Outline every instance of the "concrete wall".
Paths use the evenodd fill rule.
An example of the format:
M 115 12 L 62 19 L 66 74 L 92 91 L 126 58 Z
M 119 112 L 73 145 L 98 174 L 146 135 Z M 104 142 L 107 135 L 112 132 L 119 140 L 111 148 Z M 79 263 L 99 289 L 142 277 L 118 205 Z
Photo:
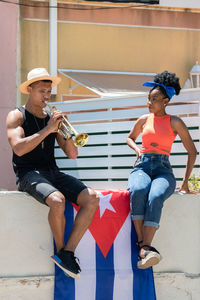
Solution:
M 17 65 L 16 61 L 17 53 L 17 25 L 18 9 L 17 5 L 10 4 L 0 2 L 0 39 L 1 43 L 0 52 L 0 89 L 1 93 L 0 110 L 1 114 L 0 121 L 0 129 L 1 127 L 0 136 L 0 168 L 1 172 L 0 181 L 0 189 L 5 188 L 11 190 L 15 189 L 15 177 L 12 169 L 11 162 L 11 150 L 7 140 L 6 127 L 6 117 L 9 111 L 16 107 L 16 79 Z
M 53 300 L 54 276 L 54 264 L 49 260 L 53 252 L 53 244 L 52 237 L 47 219 L 48 215 L 48 207 L 42 205 L 29 196 L 24 193 L 16 192 L 0 192 L 0 246 L 1 250 L 0 263 L 0 300 L 31 300 L 35 299 L 40 300 Z
M 200 300 L 200 257 L 199 253 L 200 241 L 200 195 L 183 195 L 175 194 L 166 201 L 163 211 L 163 215 L 161 219 L 160 228 L 155 237 L 153 244 L 160 252 L 163 258 L 159 265 L 154 267 L 155 280 L 157 296 L 158 300 L 167 300 L 171 299 L 176 300 Z
M 49 258 L 53 251 L 53 246 L 52 237 L 47 220 L 48 208 L 35 201 L 32 197 L 20 192 L 0 192 L 0 246 L 1 250 L 0 263 L 0 300 L 31 300 L 35 299 L 40 300 L 53 300 L 54 278 L 54 266 Z M 199 253 L 200 243 L 200 195 L 182 195 L 174 194 L 166 203 L 163 211 L 163 215 L 160 228 L 155 238 L 154 244 L 161 252 L 163 259 L 158 266 L 154 267 L 155 280 L 157 295 L 157 300 L 199 300 L 200 290 L 200 257 Z M 79 299 L 82 300 L 94 300 L 92 299 Z

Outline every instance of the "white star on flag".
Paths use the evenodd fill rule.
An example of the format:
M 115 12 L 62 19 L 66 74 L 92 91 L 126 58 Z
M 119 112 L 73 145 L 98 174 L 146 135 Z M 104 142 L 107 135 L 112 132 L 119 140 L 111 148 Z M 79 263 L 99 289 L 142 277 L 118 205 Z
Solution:
M 110 203 L 110 201 L 112 197 L 112 193 L 105 195 L 104 195 L 99 192 L 98 194 L 100 199 L 99 203 L 100 213 L 100 218 L 102 217 L 106 209 L 107 209 L 116 213 L 115 209 L 113 207 Z

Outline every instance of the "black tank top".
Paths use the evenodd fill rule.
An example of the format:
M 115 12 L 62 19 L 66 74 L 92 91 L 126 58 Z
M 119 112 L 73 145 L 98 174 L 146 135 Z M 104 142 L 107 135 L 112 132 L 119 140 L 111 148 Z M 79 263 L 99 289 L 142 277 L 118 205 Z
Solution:
M 15 172 L 17 177 L 17 181 L 26 173 L 31 170 L 36 170 L 41 169 L 45 170 L 54 169 L 58 169 L 55 161 L 54 152 L 54 147 L 55 143 L 56 133 L 51 133 L 45 138 L 43 142 L 43 147 L 42 142 L 33 150 L 21 156 L 17 156 L 13 151 L 13 158 L 12 160 L 13 164 L 13 168 Z M 18 108 L 22 113 L 23 117 L 22 128 L 24 129 L 25 137 L 32 135 L 44 128 L 47 124 L 50 117 L 48 114 L 45 118 L 38 118 L 26 110 L 22 106 Z

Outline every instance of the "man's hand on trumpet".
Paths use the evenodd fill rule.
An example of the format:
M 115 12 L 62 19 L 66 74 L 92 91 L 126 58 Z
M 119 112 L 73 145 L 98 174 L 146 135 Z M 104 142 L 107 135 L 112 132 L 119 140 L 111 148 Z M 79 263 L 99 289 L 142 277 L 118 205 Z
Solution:
M 62 120 L 63 114 L 67 119 L 66 114 L 59 110 L 55 110 L 57 111 L 53 111 L 49 120 L 47 124 L 47 126 L 51 132 L 58 132 L 60 123 L 61 123 L 63 119 Z

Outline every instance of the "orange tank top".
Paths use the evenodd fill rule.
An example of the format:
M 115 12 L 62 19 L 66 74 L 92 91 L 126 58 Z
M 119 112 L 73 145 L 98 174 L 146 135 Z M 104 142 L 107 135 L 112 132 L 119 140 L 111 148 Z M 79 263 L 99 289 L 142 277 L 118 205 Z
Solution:
M 143 129 L 142 136 L 142 148 L 140 152 L 143 153 L 154 151 L 163 154 L 170 155 L 172 145 L 175 139 L 176 135 L 173 131 L 171 127 L 171 123 L 170 122 L 171 116 L 167 114 L 161 117 L 155 116 L 154 114 L 150 114 L 148 117 Z

